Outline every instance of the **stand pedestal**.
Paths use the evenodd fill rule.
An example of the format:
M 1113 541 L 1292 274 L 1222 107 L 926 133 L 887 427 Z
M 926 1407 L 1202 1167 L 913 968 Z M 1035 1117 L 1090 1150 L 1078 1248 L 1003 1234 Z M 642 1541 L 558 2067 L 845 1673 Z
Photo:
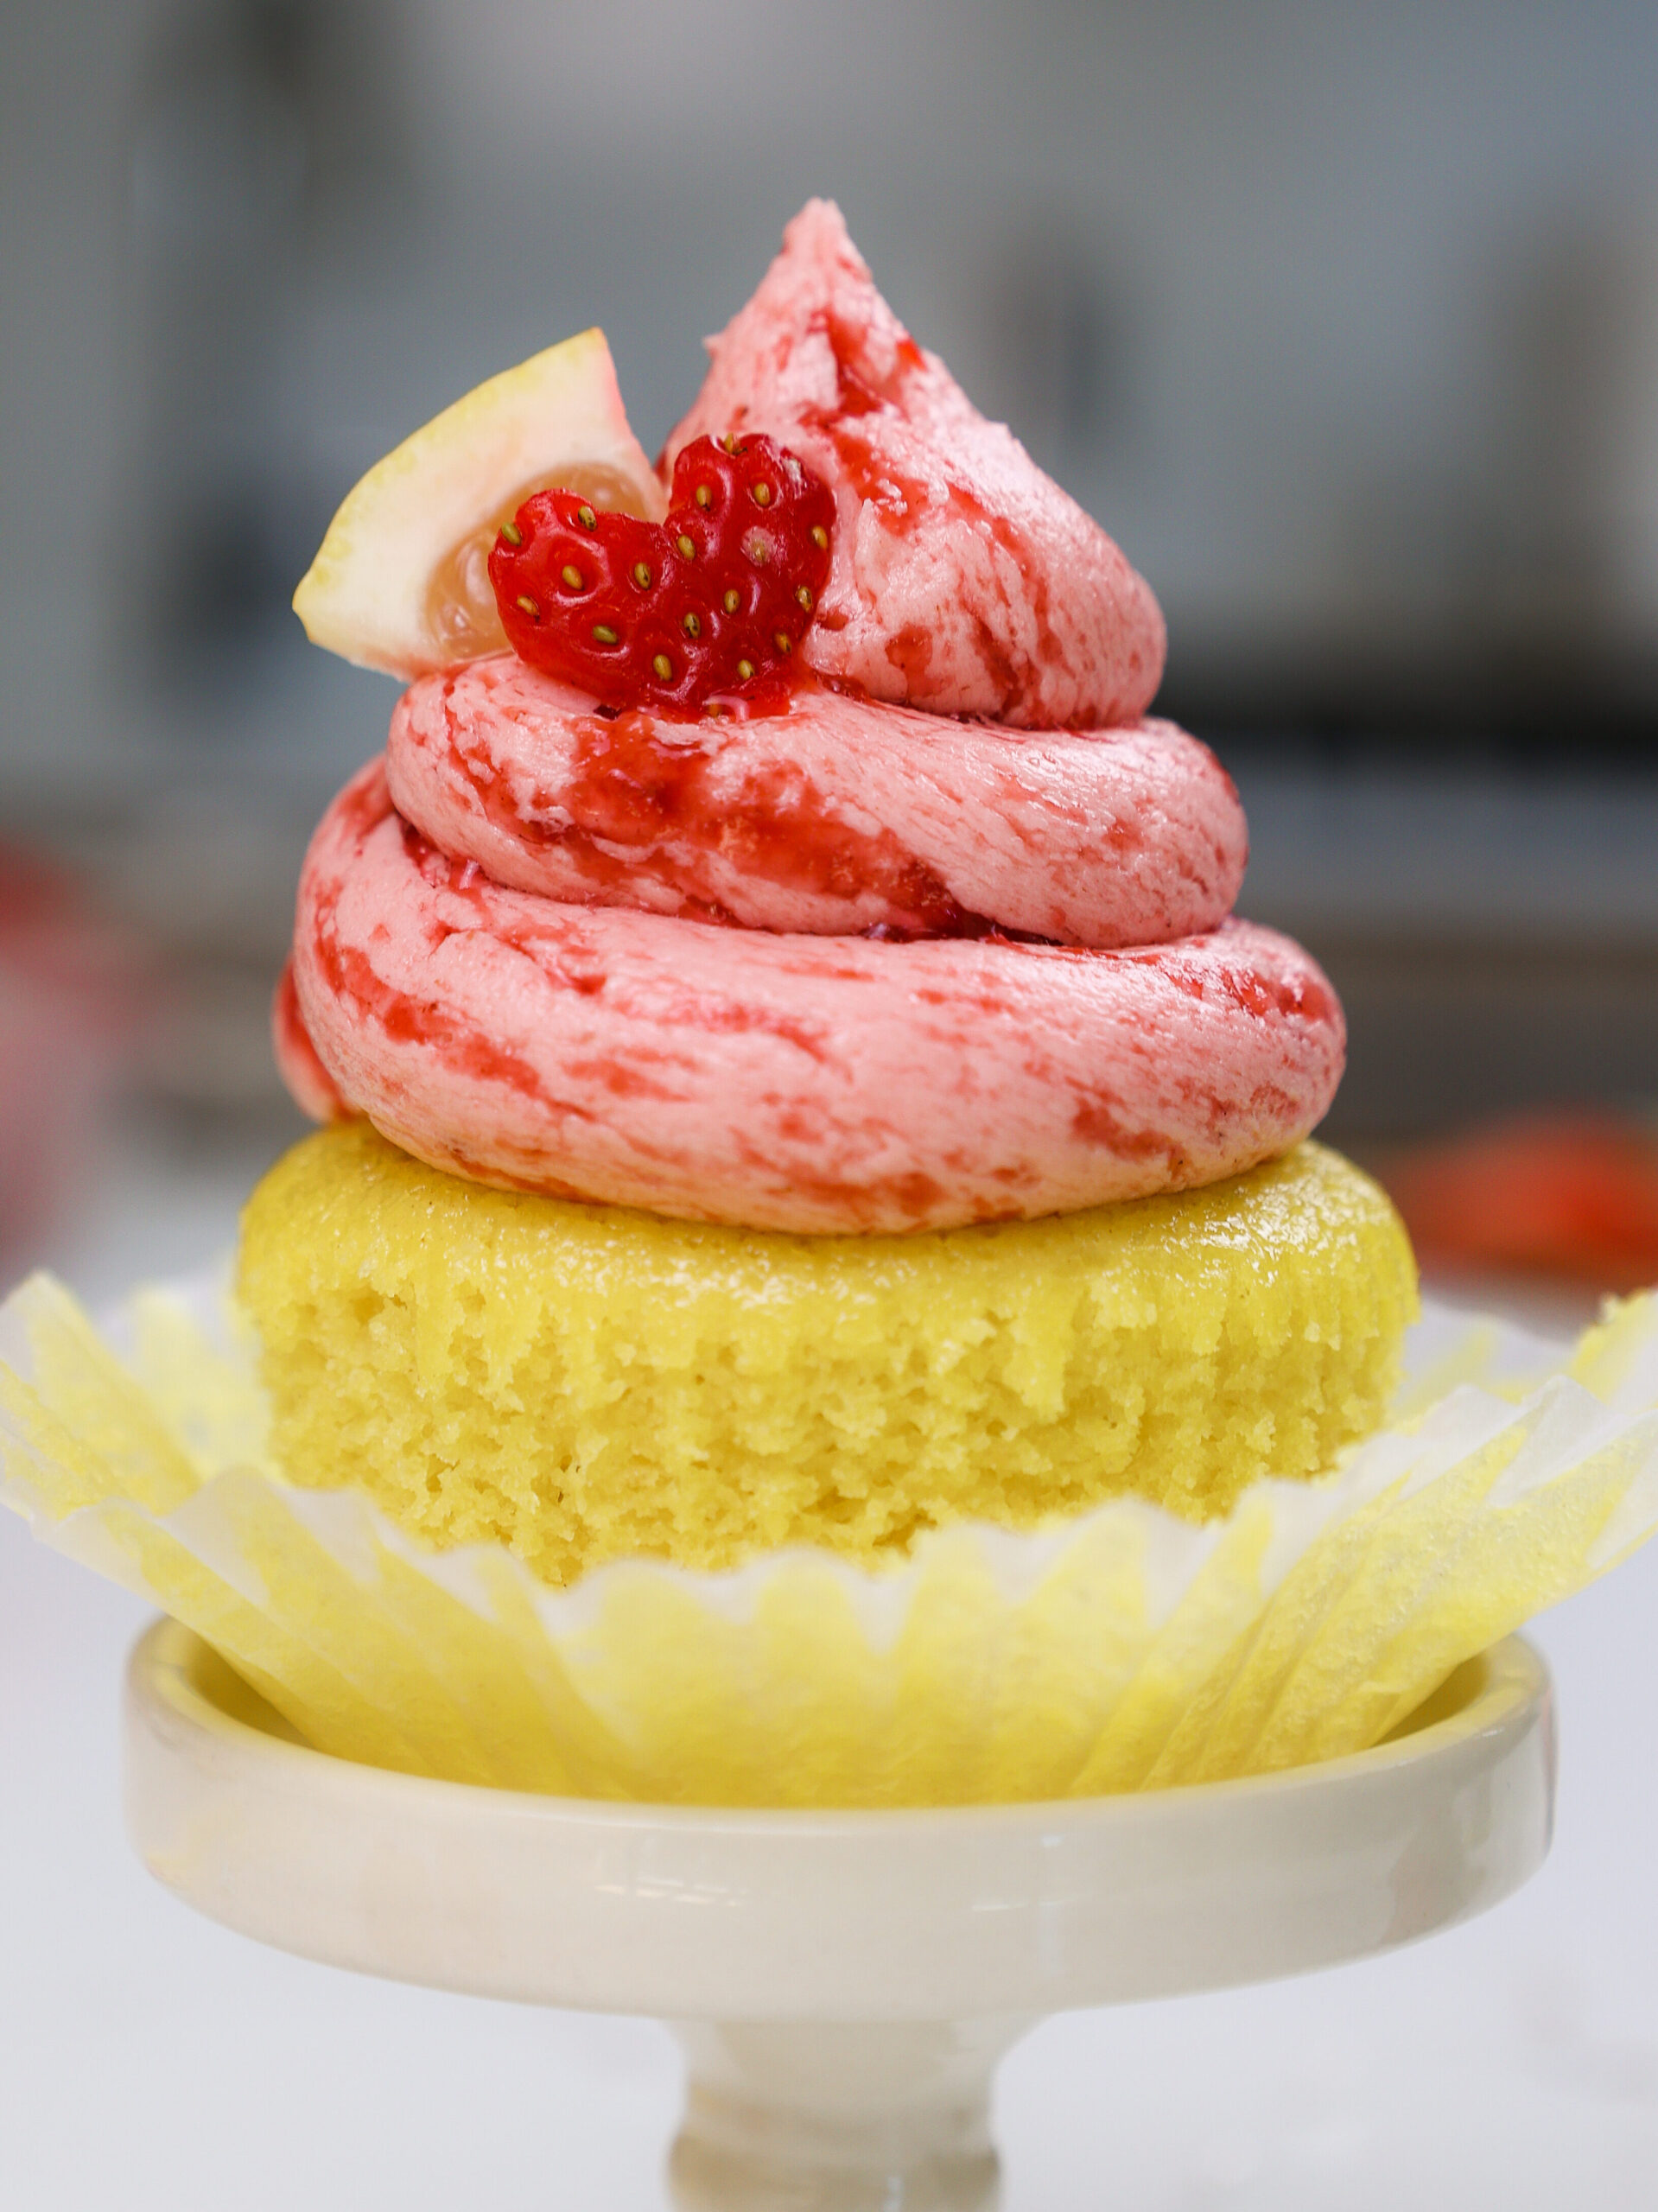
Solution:
M 998 2164 L 988 2131 L 988 2094 L 996 2063 L 1028 2023 L 1019 2020 L 940 2024 L 682 2024 L 677 2030 L 689 2057 L 687 2111 L 670 2167 L 676 2203 L 685 2212 L 994 2212 L 1000 2201 Z
M 568 2007 L 655 2014 L 675 2023 L 690 2061 L 687 2114 L 670 2167 L 681 2212 L 986 2212 L 999 2202 L 988 2096 L 997 2059 L 1028 2024 L 1053 2011 L 1217 1988 L 1352 1960 L 1432 1932 L 1497 1903 L 1539 1866 L 1549 1844 L 1555 1758 L 1548 1676 L 1529 1645 L 1512 1638 L 1452 1678 L 1409 1732 L 1366 1754 L 1285 1774 L 1138 1796 L 937 1810 L 805 1814 L 632 1806 L 516 1795 L 358 1767 L 305 1748 L 199 1639 L 161 1622 L 137 1646 L 128 1675 L 126 1797 L 130 1834 L 152 1872 L 198 1909 L 255 1938 L 336 1965 L 451 1990 Z

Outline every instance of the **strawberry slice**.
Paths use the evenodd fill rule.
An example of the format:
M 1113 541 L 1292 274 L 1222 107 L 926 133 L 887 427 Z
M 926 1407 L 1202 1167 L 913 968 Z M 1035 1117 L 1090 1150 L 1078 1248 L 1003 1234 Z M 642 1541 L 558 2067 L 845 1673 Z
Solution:
M 835 502 L 827 484 L 769 436 L 753 435 L 739 443 L 701 437 L 681 451 L 674 469 L 668 516 L 664 525 L 595 509 L 578 493 L 556 488 L 532 493 L 499 534 L 489 560 L 490 577 L 509 642 L 528 664 L 589 691 L 602 704 L 692 717 L 721 697 L 753 707 L 780 697 L 791 685 L 798 649 L 829 576 Z

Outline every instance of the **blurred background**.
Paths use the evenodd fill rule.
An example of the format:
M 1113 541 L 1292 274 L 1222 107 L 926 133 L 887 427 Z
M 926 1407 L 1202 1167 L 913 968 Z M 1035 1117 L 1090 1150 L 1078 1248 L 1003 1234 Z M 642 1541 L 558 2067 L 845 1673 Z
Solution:
M 745 299 L 804 198 L 835 195 L 898 313 L 1119 538 L 1162 597 L 1172 639 L 1163 708 L 1214 743 L 1242 785 L 1255 842 L 1243 909 L 1305 938 L 1348 1004 L 1351 1066 L 1329 1131 L 1390 1179 L 1438 1281 L 1560 1324 L 1658 1270 L 1658 24 L 1652 0 L 0 0 L 0 1285 L 46 1262 L 95 1301 L 225 1246 L 251 1179 L 302 1126 L 276 1084 L 265 1023 L 305 837 L 329 794 L 382 740 L 394 687 L 308 648 L 288 601 L 334 507 L 363 468 L 475 381 L 595 321 L 607 329 L 635 427 L 652 450 L 698 384 L 701 340 Z M 114 1812 L 114 1681 L 142 1609 L 0 1518 L 0 2198 L 20 2208 L 553 2204 L 656 2208 L 677 2085 L 665 2038 L 648 2024 L 540 2018 L 325 1974 L 187 1918 L 128 1856 Z M 1547 1873 L 1491 1921 L 1353 1973 L 1191 2004 L 1048 2023 L 1008 2067 L 1000 2113 L 1013 2212 L 1147 2207 L 1649 2206 L 1658 2164 L 1658 1921 L 1645 1906 L 1658 1839 L 1657 1548 L 1544 1625 L 1566 1713 L 1560 1844 Z
M 899 314 L 1121 541 L 1162 597 L 1172 642 L 1162 707 L 1216 744 L 1244 791 L 1255 848 L 1244 909 L 1300 933 L 1327 963 L 1350 1008 L 1352 1062 L 1329 1132 L 1399 1179 L 1432 1256 L 1598 1285 L 1658 1273 L 1658 1180 L 1648 1119 L 1658 1090 L 1658 13 L 1641 0 L 1464 0 L 1334 10 L 1296 0 L 913 0 L 907 6 L 450 0 L 6 0 L 0 399 L 0 871 L 7 1108 L 31 1133 L 0 1167 L 3 1268 L 50 1257 L 94 1292 L 194 1250 L 297 1122 L 275 1085 L 264 1025 L 304 836 L 330 791 L 382 739 L 393 687 L 308 649 L 288 602 L 336 503 L 378 454 L 479 378 L 595 320 L 607 329 L 635 425 L 651 450 L 696 389 L 701 340 L 741 303 L 806 195 L 835 194 Z M 1422 1141 L 1540 1111 L 1437 1179 L 1415 1184 Z M 1548 1219 L 1516 1220 L 1516 1173 Z

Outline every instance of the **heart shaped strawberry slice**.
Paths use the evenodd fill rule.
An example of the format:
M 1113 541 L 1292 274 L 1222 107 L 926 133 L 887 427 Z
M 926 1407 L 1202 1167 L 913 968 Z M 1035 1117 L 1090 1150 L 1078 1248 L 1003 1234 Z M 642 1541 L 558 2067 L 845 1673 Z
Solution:
M 723 696 L 752 705 L 786 689 L 829 571 L 835 499 L 825 482 L 768 436 L 721 444 L 705 435 L 684 448 L 676 463 L 664 524 L 597 511 L 577 493 L 555 488 L 533 493 L 499 534 L 488 565 L 506 637 L 526 664 L 588 690 L 602 704 L 691 717 Z

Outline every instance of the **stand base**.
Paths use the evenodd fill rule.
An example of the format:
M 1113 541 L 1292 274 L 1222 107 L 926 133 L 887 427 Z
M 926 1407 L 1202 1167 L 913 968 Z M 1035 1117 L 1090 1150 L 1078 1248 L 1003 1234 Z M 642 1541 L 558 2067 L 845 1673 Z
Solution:
M 1028 2023 L 1013 2021 L 906 2025 L 677 2025 L 689 2062 L 688 2111 L 670 2164 L 675 2201 L 683 2212 L 994 2212 L 1000 2200 L 999 2164 L 989 2134 L 989 2091 L 996 2063 Z
M 139 1643 L 130 1669 L 125 1732 L 128 1826 L 149 1869 L 187 1902 L 239 1931 L 312 1958 L 429 1986 L 547 2005 L 657 2015 L 676 2022 L 690 2061 L 687 2116 L 670 2167 L 680 2212 L 990 2212 L 999 2200 L 988 2105 L 994 2064 L 1026 2025 L 1052 2010 L 1216 1989 L 1363 1957 L 1471 1916 L 1516 1889 L 1541 1863 L 1549 1842 L 1555 1772 L 1547 1673 L 1530 1646 L 1512 1638 L 1452 1678 L 1408 1732 L 1369 1752 L 1287 1773 L 1135 1796 L 940 1810 L 805 1814 L 635 1806 L 529 1796 L 358 1767 L 305 1748 L 194 1636 L 162 1622 Z

